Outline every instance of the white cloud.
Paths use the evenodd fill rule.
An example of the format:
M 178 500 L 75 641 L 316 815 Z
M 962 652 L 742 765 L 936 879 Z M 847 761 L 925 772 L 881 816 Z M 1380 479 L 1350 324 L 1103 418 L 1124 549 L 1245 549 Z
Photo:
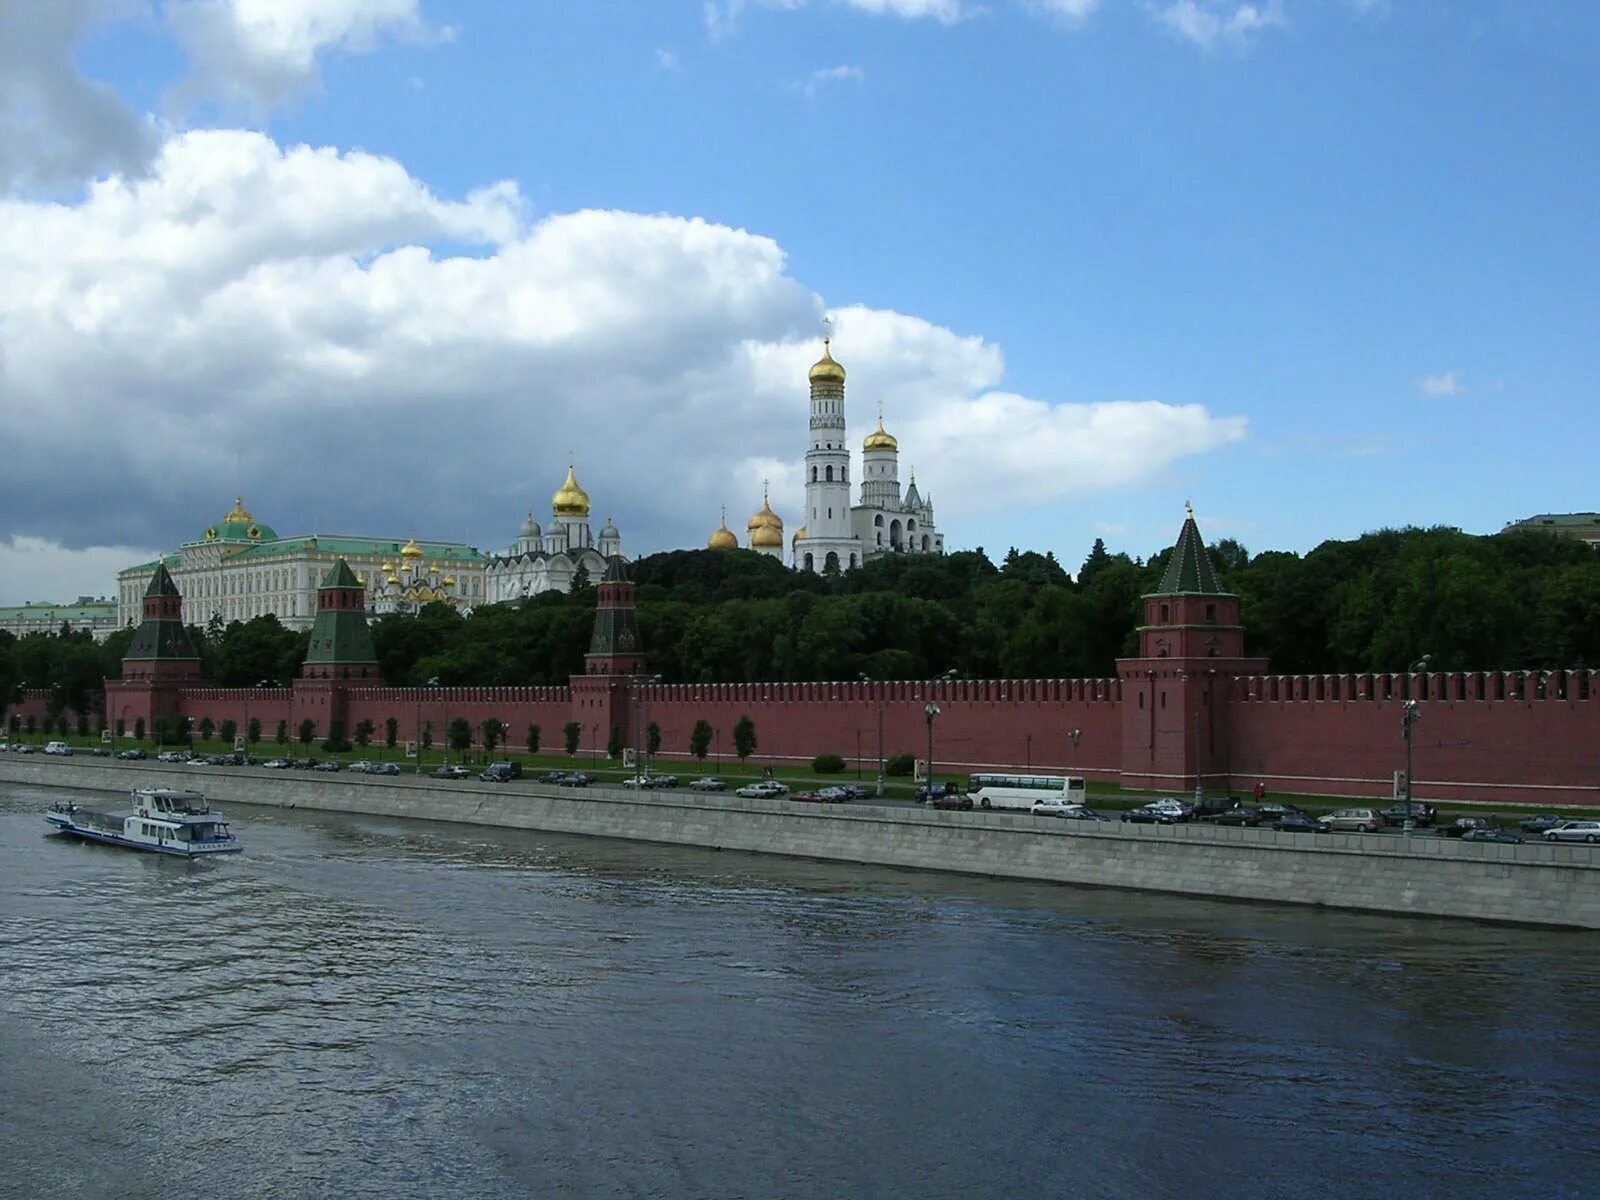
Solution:
M 887 16 L 907 20 L 929 19 L 945 25 L 954 24 L 972 15 L 975 10 L 962 0 L 832 0 L 832 2 L 875 16 Z M 806 8 L 809 0 L 706 0 L 703 6 L 703 19 L 709 38 L 719 42 L 735 33 L 741 16 L 747 8 L 754 7 L 790 11 Z M 1060 0 L 1069 4 L 1082 0 Z
M 677 70 L 680 64 L 677 55 L 673 52 L 665 49 L 657 48 L 654 53 L 659 67 L 665 70 Z
M 1157 21 L 1167 31 L 1207 51 L 1218 49 L 1244 50 L 1261 32 L 1285 23 L 1279 0 L 1264 0 L 1260 3 L 1242 3 L 1237 0 L 1171 0 L 1156 11 Z
M 158 552 L 149 548 L 95 545 L 72 550 L 52 540 L 27 536 L 15 536 L 0 542 L 0 605 L 20 605 L 30 601 L 69 604 L 81 596 L 116 597 L 116 572 L 128 566 L 153 560 Z
M 88 26 L 120 15 L 123 7 L 103 0 L 26 0 L 0 4 L 0 189 L 46 187 L 76 183 L 98 171 L 143 172 L 159 141 L 154 123 L 130 111 L 109 88 L 83 79 L 74 62 L 74 46 Z
M 280 148 L 262 134 L 213 129 L 169 139 L 144 180 L 106 179 L 72 204 L 0 201 L 0 442 L 9 451 L 0 482 L 1 537 L 23 535 L 65 545 L 170 545 L 196 535 L 230 506 L 237 478 L 255 515 L 283 532 L 406 533 L 504 545 L 530 503 L 542 518 L 572 449 L 599 520 L 614 514 L 631 552 L 702 543 L 725 500 L 732 519 L 758 507 L 760 478 L 771 478 L 774 507 L 798 525 L 808 366 L 815 359 L 823 300 L 787 274 L 784 251 L 771 239 L 696 219 L 595 210 L 554 215 L 529 225 L 515 184 L 499 183 L 461 199 L 440 198 L 390 158 L 304 147 Z M 1004 361 L 996 346 L 908 315 L 856 305 L 839 309 L 835 351 L 850 369 L 851 438 L 868 431 L 878 400 L 955 545 L 979 543 L 986 522 L 1007 523 L 1018 508 L 1147 478 L 1244 436 L 1244 420 L 1155 402 L 1049 403 L 1002 390 Z M 65 590 L 108 590 L 107 576 Z
M 247 102 L 258 109 L 269 107 L 317 84 L 317 58 L 327 52 L 364 53 L 388 36 L 414 41 L 451 37 L 453 31 L 428 27 L 419 10 L 419 0 L 166 0 L 164 13 L 190 58 L 193 73 L 185 91 Z
M 1454 397 L 1465 393 L 1466 389 L 1465 384 L 1454 370 L 1425 376 L 1419 382 L 1419 388 L 1426 395 L 1433 397 Z
M 819 89 L 833 83 L 865 81 L 865 73 L 861 68 L 851 65 L 841 65 L 833 67 L 815 70 L 802 79 L 791 84 L 789 88 L 800 92 L 809 97 L 815 96 Z
M 1041 13 L 1057 19 L 1070 26 L 1082 25 L 1100 6 L 1101 0 L 1027 0 L 1028 6 Z

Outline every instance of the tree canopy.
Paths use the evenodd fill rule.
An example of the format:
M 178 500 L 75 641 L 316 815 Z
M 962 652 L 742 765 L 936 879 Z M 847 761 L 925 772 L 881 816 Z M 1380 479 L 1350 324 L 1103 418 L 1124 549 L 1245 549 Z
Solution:
M 997 567 L 981 549 L 944 556 L 888 556 L 833 578 L 799 573 L 755 552 L 672 551 L 633 562 L 641 631 L 653 671 L 672 683 L 928 678 L 952 669 L 966 677 L 1096 677 L 1114 674 L 1116 658 L 1136 653 L 1142 596 L 1157 588 L 1171 550 L 1165 547 L 1145 561 L 1109 551 L 1098 539 L 1074 579 L 1053 556 L 1012 549 Z M 1208 548 L 1220 582 L 1241 597 L 1247 649 L 1286 673 L 1398 670 L 1426 654 L 1439 670 L 1600 668 L 1600 554 L 1578 542 L 1531 530 L 1477 537 L 1449 528 L 1407 528 L 1325 543 L 1304 555 L 1273 550 L 1253 555 L 1235 540 L 1223 539 Z M 560 685 L 582 671 L 592 625 L 595 588 L 591 584 L 570 594 L 547 593 L 518 603 L 482 606 L 465 616 L 443 604 L 374 620 L 374 642 L 383 676 L 390 685 Z M 0 637 L 0 698 L 15 699 L 20 686 L 49 689 L 54 710 L 97 708 L 100 679 L 118 676 L 132 631 L 123 630 L 97 645 L 86 631 Z M 269 616 L 191 633 L 212 679 L 227 687 L 287 681 L 297 673 L 308 639 Z

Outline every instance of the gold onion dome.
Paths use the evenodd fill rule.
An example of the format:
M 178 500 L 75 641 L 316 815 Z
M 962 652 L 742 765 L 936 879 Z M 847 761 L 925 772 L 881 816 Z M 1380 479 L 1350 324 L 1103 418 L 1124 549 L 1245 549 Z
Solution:
M 715 551 L 727 551 L 737 549 L 738 545 L 736 535 L 727 528 L 725 522 L 711 534 L 707 544 L 708 549 Z
M 565 482 L 552 498 L 553 511 L 558 515 L 569 516 L 588 516 L 590 511 L 590 499 L 577 482 L 573 466 L 569 465 L 569 469 Z
M 831 356 L 830 339 L 824 339 L 824 355 L 810 368 L 809 377 L 810 382 L 829 381 L 844 383 L 846 376 L 845 369 Z
M 898 445 L 897 440 L 885 430 L 882 420 L 881 415 L 876 429 L 864 439 L 863 447 L 864 451 L 873 451 L 880 450 L 897 451 Z
M 781 526 L 776 527 L 768 525 L 754 530 L 751 534 L 751 547 L 760 549 L 781 548 L 783 543 L 783 536 Z
M 753 534 L 759 529 L 768 528 L 776 529 L 781 535 L 783 527 L 782 519 L 770 508 L 770 502 L 764 497 L 762 509 L 752 516 L 747 527 L 748 531 Z
M 413 537 L 402 547 L 400 553 L 403 558 L 410 559 L 419 559 L 424 557 L 424 552 Z

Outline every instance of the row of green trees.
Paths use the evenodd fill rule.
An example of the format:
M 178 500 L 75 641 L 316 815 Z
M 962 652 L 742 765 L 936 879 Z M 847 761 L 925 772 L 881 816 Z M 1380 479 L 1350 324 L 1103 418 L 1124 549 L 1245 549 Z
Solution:
M 1099 539 L 1074 576 L 1052 556 L 1011 550 L 997 566 L 980 550 L 941 556 L 885 556 L 856 571 L 826 576 L 798 573 L 754 552 L 675 551 L 633 563 L 642 633 L 653 669 L 672 683 L 926 678 L 953 669 L 965 677 L 1098 677 L 1114 674 L 1116 658 L 1136 653 L 1142 596 L 1157 589 L 1171 549 L 1144 560 L 1110 552 Z M 1600 556 L 1577 541 L 1530 531 L 1483 537 L 1439 528 L 1387 530 L 1323 544 L 1305 555 L 1276 551 L 1255 554 L 1228 538 L 1208 550 L 1223 585 L 1242 597 L 1248 649 L 1285 673 L 1390 670 L 1428 654 L 1435 669 L 1554 669 L 1600 665 Z M 481 606 L 465 617 L 445 604 L 374 621 L 374 642 L 383 678 L 393 685 L 559 685 L 581 672 L 593 621 L 594 587 L 585 583 L 568 594 L 547 593 L 516 604 Z M 102 678 L 117 676 L 132 632 L 124 629 L 99 646 L 80 632 L 0 638 L 0 700 L 22 685 L 48 690 L 51 713 L 95 711 Z M 224 687 L 290 682 L 304 658 L 309 636 L 268 617 L 191 630 L 207 676 Z

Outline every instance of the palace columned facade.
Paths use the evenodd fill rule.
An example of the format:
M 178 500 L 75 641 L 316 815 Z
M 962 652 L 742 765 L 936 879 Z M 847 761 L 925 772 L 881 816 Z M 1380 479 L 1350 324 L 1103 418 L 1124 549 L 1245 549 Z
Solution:
M 225 624 L 270 614 L 290 629 L 308 629 L 315 621 L 317 585 L 334 563 L 344 559 L 367 594 L 369 610 L 376 613 L 413 610 L 429 602 L 445 602 L 466 610 L 484 601 L 486 557 L 475 548 L 457 543 L 315 534 L 281 538 L 271 526 L 258 522 L 239 500 L 221 521 L 158 562 L 140 564 L 118 572 L 118 626 L 136 624 L 142 615 L 143 597 L 159 566 L 164 566 L 182 598 L 188 620 L 203 626 L 215 618 Z

